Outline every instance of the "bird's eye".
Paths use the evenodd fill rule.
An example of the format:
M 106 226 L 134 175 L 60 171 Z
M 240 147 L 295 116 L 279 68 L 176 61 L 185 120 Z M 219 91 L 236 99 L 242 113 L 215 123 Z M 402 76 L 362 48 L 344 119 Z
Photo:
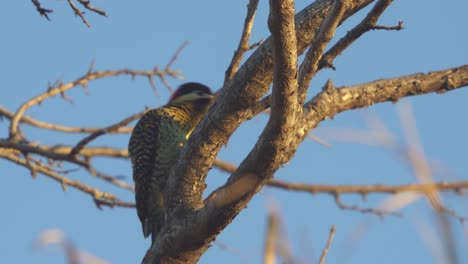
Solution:
M 202 96 L 204 95 L 204 92 L 203 91 L 199 91 L 198 90 L 197 95 Z

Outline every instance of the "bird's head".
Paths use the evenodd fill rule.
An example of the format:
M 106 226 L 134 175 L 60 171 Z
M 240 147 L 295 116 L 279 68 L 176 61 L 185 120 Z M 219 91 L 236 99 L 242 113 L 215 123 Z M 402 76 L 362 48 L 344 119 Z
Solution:
M 201 107 L 208 107 L 214 97 L 210 89 L 206 86 L 202 84 L 194 82 L 190 82 L 181 85 L 172 95 L 168 103 L 168 104 L 173 105 L 192 104 Z

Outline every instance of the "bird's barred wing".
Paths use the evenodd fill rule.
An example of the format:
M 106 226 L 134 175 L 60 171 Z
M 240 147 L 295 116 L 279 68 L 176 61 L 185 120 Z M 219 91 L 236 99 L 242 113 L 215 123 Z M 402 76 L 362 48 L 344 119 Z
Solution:
M 151 216 L 150 213 L 153 210 L 151 201 L 157 196 L 161 194 L 160 185 L 158 185 L 158 179 L 152 176 L 154 175 L 155 163 L 158 145 L 158 140 L 160 136 L 160 129 L 161 119 L 157 111 L 160 109 L 153 109 L 146 113 L 137 123 L 131 135 L 128 147 L 133 169 L 133 177 L 135 184 L 135 193 L 137 213 L 142 224 L 145 237 L 151 234 L 152 230 L 147 230 L 146 223 Z

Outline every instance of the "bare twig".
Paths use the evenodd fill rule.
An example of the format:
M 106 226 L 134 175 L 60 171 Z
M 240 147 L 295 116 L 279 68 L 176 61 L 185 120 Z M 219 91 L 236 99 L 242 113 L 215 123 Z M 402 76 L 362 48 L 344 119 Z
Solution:
M 88 143 L 100 136 L 109 133 L 127 125 L 133 121 L 141 117 L 147 111 L 143 111 L 132 115 L 117 123 L 107 127 L 103 128 L 100 130 L 93 133 L 79 141 L 73 148 L 70 152 L 69 156 L 74 156 L 78 154 Z
M 18 156 L 10 152 L 4 151 L 0 151 L 0 157 L 4 158 L 30 170 L 34 170 L 60 183 L 64 187 L 70 186 L 90 195 L 94 200 L 105 201 L 104 205 L 113 206 L 120 206 L 125 203 L 121 201 L 114 195 L 110 193 L 102 191 L 93 187 L 89 186 L 78 181 L 69 179 L 61 176 L 54 172 L 55 171 L 50 170 L 43 166 L 39 166 L 28 162 L 24 159 L 19 158 Z
M 132 192 L 134 192 L 134 186 L 129 184 L 126 182 L 120 180 L 113 176 L 108 175 L 98 171 L 92 167 L 90 165 L 87 170 L 90 174 L 100 179 L 102 179 L 110 183 L 123 189 L 126 189 Z
M 377 184 L 375 185 L 331 185 L 315 184 L 293 183 L 272 179 L 267 184 L 268 186 L 293 191 L 307 192 L 313 195 L 326 193 L 331 195 L 340 194 L 357 194 L 364 197 L 370 194 L 376 194 L 380 193 L 395 194 L 405 192 L 418 192 L 423 193 L 435 189 L 441 192 L 453 192 L 462 195 L 468 193 L 468 181 L 452 182 L 442 182 L 422 184 L 392 185 Z M 222 170 L 229 173 L 233 173 L 237 168 L 237 166 L 231 163 L 218 159 L 212 164 Z
M 325 247 L 323 250 L 319 260 L 319 264 L 324 264 L 325 262 L 326 257 L 328 253 L 330 247 L 334 237 L 336 226 L 337 225 L 333 225 L 330 230 L 328 239 Z
M 178 47 L 176 51 L 168 62 L 165 67 L 165 71 L 170 71 L 171 68 L 173 64 L 177 59 L 183 50 L 189 43 L 189 42 L 190 41 L 186 40 Z M 172 91 L 173 89 L 172 87 L 166 79 L 164 75 L 158 75 L 158 76 L 163 84 L 170 90 L 168 91 Z M 184 79 L 179 76 L 171 76 L 173 77 L 181 79 Z M 153 84 L 152 86 L 155 90 L 156 93 L 156 88 Z M 151 79 L 150 82 L 152 81 Z
M 74 12 L 75 16 L 79 16 L 84 24 L 89 28 L 91 28 L 91 26 L 85 17 L 83 12 L 77 7 L 73 1 L 74 0 L 68 0 L 68 2 L 70 6 Z
M 339 195 L 334 195 L 335 202 L 339 208 L 346 210 L 355 211 L 365 214 L 373 214 L 382 217 L 386 215 L 401 216 L 401 213 L 396 212 L 394 211 L 377 208 L 363 208 L 359 206 L 355 205 L 350 205 L 346 204 L 341 200 L 341 196 Z
M 334 59 L 359 38 L 364 34 L 369 31 L 375 29 L 387 29 L 392 28 L 392 30 L 399 30 L 403 29 L 403 22 L 400 21 L 398 26 L 394 27 L 387 27 L 377 26 L 377 22 L 380 17 L 386 9 L 394 0 L 379 0 L 374 6 L 364 19 L 355 27 L 351 30 L 323 55 L 319 64 L 318 68 L 321 69 L 327 67 L 335 69 L 332 63 Z
M 26 153 L 31 153 L 38 154 L 44 157 L 55 160 L 61 160 L 73 162 L 76 160 L 69 156 L 70 152 L 74 146 L 57 145 L 53 146 L 47 145 L 39 145 L 34 143 L 28 142 L 20 142 L 20 143 L 8 140 L 0 139 L 0 148 L 10 149 L 14 149 Z M 103 157 L 122 158 L 128 158 L 128 153 L 127 149 L 120 149 L 108 147 L 84 147 L 80 152 L 80 156 L 86 158 L 90 158 L 99 156 Z
M 82 127 L 76 127 L 66 126 L 40 121 L 33 118 L 25 115 L 20 118 L 19 123 L 23 123 L 34 126 L 40 128 L 52 131 L 57 131 L 67 133 L 94 133 L 98 132 L 102 130 L 102 128 Z M 14 118 L 15 113 L 1 106 L 0 107 L 0 117 L 4 117 L 10 120 Z M 130 133 L 133 128 L 131 127 L 121 127 L 117 129 L 107 133 L 110 134 L 115 134 Z
M 46 19 L 50 21 L 48 14 L 53 12 L 53 10 L 49 9 L 43 8 L 38 0 L 32 0 L 32 2 L 35 6 L 37 11 L 38 11 L 40 15 L 45 17 Z
M 254 48 L 261 44 L 261 41 L 256 43 L 252 45 L 249 45 L 249 41 L 254 20 L 255 14 L 258 4 L 259 0 L 250 0 L 247 6 L 247 13 L 245 18 L 244 25 L 239 44 L 237 49 L 234 53 L 232 60 L 225 73 L 225 78 L 224 83 L 232 79 L 236 72 L 241 62 L 243 56 L 245 52 Z
M 165 71 L 170 71 L 174 63 L 178 58 L 183 50 L 190 42 L 187 40 L 186 40 L 178 47 L 176 51 L 173 55 L 169 61 L 166 65 L 165 67 Z
M 445 182 L 430 183 L 424 184 L 419 183 L 415 184 L 399 185 L 386 185 L 382 184 L 372 185 L 329 185 L 309 184 L 285 182 L 277 180 L 271 180 L 267 186 L 279 188 L 284 190 L 306 192 L 313 195 L 327 193 L 332 195 L 339 194 L 357 194 L 364 197 L 370 194 L 376 194 L 380 193 L 395 194 L 405 192 L 415 192 L 424 193 L 429 192 L 435 189 L 440 192 L 452 192 L 462 194 L 468 191 L 468 181 L 452 182 L 451 183 Z

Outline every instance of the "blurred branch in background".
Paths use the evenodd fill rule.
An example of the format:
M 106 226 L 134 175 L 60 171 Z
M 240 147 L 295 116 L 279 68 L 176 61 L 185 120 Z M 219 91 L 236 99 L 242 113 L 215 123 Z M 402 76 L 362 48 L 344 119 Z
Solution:
M 330 230 L 329 236 L 326 244 L 323 250 L 319 260 L 319 264 L 324 264 L 325 262 L 326 257 L 328 253 L 328 252 L 333 240 L 336 228 L 336 227 L 337 226 L 333 225 Z
M 70 239 L 66 235 L 64 231 L 60 229 L 51 228 L 44 231 L 39 234 L 35 240 L 33 244 L 33 248 L 37 250 L 42 250 L 57 245 L 61 248 L 65 254 L 67 264 L 110 264 L 110 262 L 104 260 L 94 255 L 78 249 Z

